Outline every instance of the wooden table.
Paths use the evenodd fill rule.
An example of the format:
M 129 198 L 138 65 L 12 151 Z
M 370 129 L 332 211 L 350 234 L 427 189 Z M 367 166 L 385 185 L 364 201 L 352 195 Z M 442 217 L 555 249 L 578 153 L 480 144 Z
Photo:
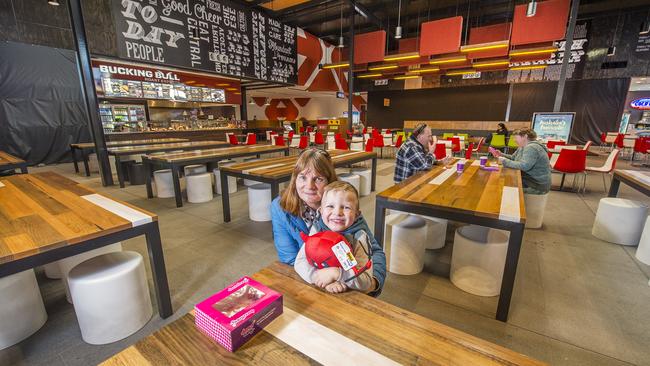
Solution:
M 271 185 L 272 200 L 279 195 L 279 184 L 290 180 L 298 157 L 297 155 L 288 157 L 279 158 L 263 159 L 258 161 L 242 163 L 225 166 L 220 168 L 220 175 L 222 191 L 223 216 L 224 222 L 230 222 L 230 211 L 228 187 L 228 176 L 233 176 L 269 184 Z M 328 150 L 335 167 L 347 166 L 361 161 L 372 160 L 372 167 L 371 190 L 375 191 L 376 173 L 376 166 L 377 154 L 374 152 L 357 152 L 345 150 Z
M 379 243 L 383 243 L 384 237 L 385 210 L 389 209 L 427 216 L 436 217 L 503 230 L 510 231 L 505 267 L 496 315 L 496 319 L 503 321 L 507 320 L 526 217 L 520 170 L 502 168 L 498 171 L 490 171 L 479 169 L 478 160 L 466 160 L 463 174 L 456 173 L 455 162 L 448 170 L 441 166 L 436 166 L 428 172 L 421 172 L 400 183 L 376 195 L 375 229 L 374 233 Z M 390 248 L 384 248 L 388 259 L 390 256 Z
M 613 175 L 608 195 L 610 197 L 616 197 L 618 193 L 621 182 L 650 197 L 650 171 L 627 170 L 615 169 Z
M 146 154 L 157 152 L 177 150 L 198 150 L 203 149 L 225 147 L 232 146 L 228 143 L 223 141 L 191 141 L 189 142 L 171 143 L 148 145 L 127 146 L 111 148 L 108 148 L 108 154 L 115 156 L 115 164 L 120 188 L 124 188 L 124 175 L 122 169 L 122 164 L 121 160 L 123 156 Z
M 177 207 L 182 207 L 182 197 L 179 177 L 183 167 L 187 165 L 212 163 L 231 158 L 250 156 L 256 156 L 259 158 L 261 154 L 283 152 L 288 156 L 289 149 L 285 146 L 275 146 L 262 144 L 253 145 L 229 147 L 214 149 L 191 151 L 179 153 L 168 153 L 161 155 L 149 155 L 143 156 L 142 160 L 145 167 L 147 194 L 148 198 L 153 198 L 153 192 L 151 182 L 151 177 L 153 173 L 154 165 L 171 169 L 176 202 Z
M 23 174 L 0 178 L 0 277 L 7 276 L 74 255 L 141 235 L 145 235 L 146 239 L 159 312 L 162 318 L 167 318 L 173 314 L 159 230 L 158 220 L 156 215 L 123 202 L 106 197 L 53 172 L 43 172 L 36 174 Z
M 27 166 L 27 162 L 19 158 L 7 153 L 3 151 L 0 151 L 0 171 L 5 170 L 11 170 L 20 169 L 21 173 L 26 174 L 28 173 Z
M 190 313 L 157 331 L 102 363 L 103 366 L 158 365 L 165 364 L 186 365 L 398 365 L 545 365 L 543 363 L 508 349 L 486 341 L 355 291 L 334 295 L 326 293 L 304 283 L 295 273 L 292 267 L 276 263 L 251 276 L 258 281 L 283 294 L 284 312 L 247 343 L 234 353 L 229 352 L 199 331 L 194 324 L 194 315 Z
M 75 171 L 77 174 L 79 171 L 76 151 L 79 150 L 81 154 L 84 165 L 86 176 L 90 176 L 88 157 L 90 151 L 94 151 L 95 147 L 94 143 L 89 142 L 85 143 L 78 143 L 70 144 L 70 147 L 74 165 Z M 132 146 L 135 145 L 158 144 L 180 142 L 188 141 L 188 139 L 180 138 L 164 138 L 160 139 L 133 140 L 115 141 L 106 141 L 106 147 Z

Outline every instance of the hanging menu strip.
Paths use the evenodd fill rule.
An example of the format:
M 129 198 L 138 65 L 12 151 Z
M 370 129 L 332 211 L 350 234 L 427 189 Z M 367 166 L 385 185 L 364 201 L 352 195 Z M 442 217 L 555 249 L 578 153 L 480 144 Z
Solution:
M 296 29 L 249 8 L 226 0 L 112 0 L 112 7 L 116 28 L 119 57 L 125 59 L 213 72 L 229 76 L 246 77 L 293 84 L 297 84 L 297 46 Z

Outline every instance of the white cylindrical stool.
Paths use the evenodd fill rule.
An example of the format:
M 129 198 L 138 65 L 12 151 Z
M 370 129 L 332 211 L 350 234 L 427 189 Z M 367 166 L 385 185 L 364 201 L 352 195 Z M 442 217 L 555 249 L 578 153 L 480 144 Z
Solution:
M 650 216 L 646 220 L 636 253 L 636 258 L 640 261 L 645 264 L 650 265 Z
M 237 193 L 237 178 L 232 176 L 228 176 L 228 190 L 229 194 Z M 222 194 L 221 182 L 220 173 L 219 169 L 214 169 L 213 171 L 215 175 L 215 189 L 217 194 Z M 231 165 L 237 163 L 233 160 L 229 159 L 227 160 L 223 160 L 218 162 L 219 167 Z
M 135 252 L 126 251 L 106 254 L 96 257 L 78 265 L 70 271 L 69 276 L 70 289 L 73 298 L 75 311 L 81 332 L 83 340 L 90 344 L 108 344 L 125 338 L 142 328 L 152 316 L 152 306 L 142 256 Z
M 245 186 L 249 187 L 256 184 L 259 184 L 259 182 L 257 181 L 246 179 L 244 179 L 243 182 Z M 244 162 L 252 162 L 261 160 L 255 157 L 248 157 L 243 159 Z
M 25 339 L 40 329 L 47 319 L 47 315 L 33 269 L 28 270 L 1 278 L 0 279 L 0 350 L 7 348 Z
M 351 168 L 349 173 L 357 175 L 360 177 L 360 182 L 358 192 L 360 196 L 366 196 L 371 193 L 372 173 L 371 169 L 365 168 Z
M 99 165 L 98 158 L 96 154 L 97 153 L 92 153 L 88 155 L 88 160 L 89 172 L 92 173 L 99 172 Z M 111 171 L 115 171 L 117 170 L 113 170 Z
M 526 213 L 526 222 L 525 227 L 527 228 L 534 229 L 541 228 L 543 222 L 543 218 L 548 197 L 549 193 L 543 195 L 529 194 L 524 194 L 525 207 Z
M 507 232 L 476 225 L 469 225 L 458 228 L 455 234 L 450 273 L 450 280 L 455 286 L 466 292 L 479 296 L 497 296 L 500 292 L 508 244 L 509 236 Z
M 648 207 L 643 203 L 626 199 L 608 197 L 600 200 L 598 207 L 596 216 L 592 230 L 592 235 L 602 240 L 617 244 L 623 245 L 634 246 L 638 245 L 643 230 L 647 215 Z
M 54 261 L 56 262 L 49 263 L 43 266 L 44 272 L 46 277 L 52 279 L 61 279 L 62 277 L 59 266 L 58 261 Z
M 162 198 L 170 198 L 175 196 L 173 186 L 172 173 L 170 169 L 164 169 L 158 170 L 153 172 L 155 187 L 156 187 L 157 197 Z
M 200 174 L 193 174 L 186 176 L 187 192 L 188 202 L 193 203 L 201 203 L 211 201 L 213 197 L 212 186 L 212 181 L 211 174 L 207 173 L 202 173 Z
M 414 215 L 402 214 L 391 214 L 386 217 L 384 240 L 389 262 L 388 270 L 392 273 L 403 275 L 413 275 L 421 272 L 424 266 L 424 262 L 426 231 L 426 223 L 422 218 Z
M 444 219 L 431 217 L 428 216 L 416 215 L 424 219 L 427 227 L 426 234 L 425 245 L 425 249 L 439 249 L 445 247 L 448 220 Z
M 344 181 L 350 183 L 359 193 L 361 179 L 359 175 L 350 173 L 345 173 L 337 175 L 340 181 Z
M 249 217 L 252 221 L 256 221 L 260 222 L 267 221 L 271 221 L 271 213 L 270 209 L 271 203 L 271 186 L 268 184 L 256 184 L 248 187 L 248 195 Z
M 190 175 L 206 173 L 207 169 L 206 165 L 202 164 L 196 164 L 192 165 L 188 165 L 184 167 L 184 175 L 186 176 Z
M 58 261 L 59 269 L 63 279 L 64 287 L 66 294 L 66 298 L 69 303 L 72 303 L 72 299 L 70 295 L 68 280 L 68 275 L 72 268 L 81 263 L 87 260 L 100 255 L 113 252 L 120 252 L 122 249 L 121 242 L 116 243 L 92 250 L 73 256 L 62 259 Z

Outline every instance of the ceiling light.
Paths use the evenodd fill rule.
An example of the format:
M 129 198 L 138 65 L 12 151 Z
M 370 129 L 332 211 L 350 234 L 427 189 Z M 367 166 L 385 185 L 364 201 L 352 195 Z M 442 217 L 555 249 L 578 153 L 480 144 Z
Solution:
M 268 98 L 265 98 L 265 101 L 264 106 L 270 106 L 270 102 Z
M 535 0 L 531 0 L 528 4 L 527 7 L 526 16 L 528 17 L 532 17 L 536 15 L 537 6 L 537 2 Z
M 338 48 L 343 48 L 344 46 L 344 39 L 342 30 L 343 26 L 343 8 L 344 7 L 340 6 L 340 32 Z
M 431 59 L 428 64 L 444 64 L 451 63 L 466 62 L 467 60 L 466 56 L 462 55 L 464 56 L 460 56 L 441 58 Z
M 460 49 L 461 52 L 465 53 L 491 50 L 507 48 L 509 47 L 509 41 L 497 41 L 499 42 L 494 42 L 478 44 L 462 46 Z
M 392 78 L 395 80 L 402 80 L 418 78 L 421 76 L 415 75 L 403 75 L 405 76 L 400 76 Z
M 339 62 L 341 63 L 322 64 L 321 63 L 321 68 L 324 69 L 330 69 L 346 67 L 350 66 L 349 62 Z
M 446 73 L 445 75 L 450 76 L 461 75 L 472 74 L 476 73 L 476 70 L 462 70 L 460 71 L 454 71 Z
M 216 86 L 228 86 L 231 84 L 225 83 L 218 83 L 220 84 L 216 84 Z
M 60 4 L 58 0 L 49 0 L 48 3 L 50 5 L 55 6 L 59 6 Z
M 516 56 L 534 55 L 543 54 L 548 54 L 556 52 L 559 49 L 556 47 L 547 47 L 549 48 L 544 47 L 546 48 L 532 49 L 528 49 L 514 50 L 510 51 L 509 56 L 513 57 Z
M 401 0 L 399 0 L 398 11 L 398 22 L 397 26 L 395 30 L 395 39 L 400 39 L 402 38 L 402 34 L 401 19 Z
M 607 56 L 614 56 L 616 52 L 616 47 L 614 46 L 610 46 L 607 50 Z
M 401 26 L 397 26 L 395 30 L 395 39 L 401 39 L 402 37 L 402 28 Z
M 341 36 L 339 38 L 339 43 L 337 47 L 340 48 L 341 48 L 345 47 L 344 42 L 344 38 L 345 37 Z
M 422 73 L 437 72 L 441 70 L 437 67 L 432 67 L 430 68 L 424 68 L 409 70 L 413 73 Z
M 372 71 L 385 70 L 398 68 L 398 65 L 394 64 L 386 64 L 382 65 L 378 65 L 370 67 L 368 67 L 368 71 Z
M 543 69 L 547 67 L 547 65 L 529 65 L 525 66 L 519 66 L 511 67 L 510 70 L 526 70 Z
M 487 67 L 506 66 L 510 64 L 508 60 L 496 60 L 495 61 L 483 62 L 479 63 L 475 63 L 471 66 L 478 68 Z
M 384 57 L 384 61 L 395 61 L 402 60 L 415 59 L 421 57 L 418 52 L 414 52 L 414 53 L 403 54 L 389 55 Z
M 237 88 L 228 88 L 225 90 L 232 91 L 236 91 L 239 89 Z
M 644 35 L 650 33 L 650 22 L 646 21 L 644 21 L 641 25 L 639 33 L 640 35 Z
M 639 81 L 634 82 L 637 84 L 641 84 L 643 82 Z
M 365 78 L 378 77 L 383 75 L 380 73 L 371 73 L 369 74 L 364 74 L 358 75 L 360 74 L 354 75 L 358 78 Z

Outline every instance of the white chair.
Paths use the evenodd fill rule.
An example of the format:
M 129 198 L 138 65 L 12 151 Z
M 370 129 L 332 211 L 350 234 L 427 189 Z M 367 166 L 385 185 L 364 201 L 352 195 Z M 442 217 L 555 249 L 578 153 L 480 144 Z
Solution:
M 69 274 L 72 268 L 85 261 L 100 255 L 115 252 L 120 252 L 122 249 L 121 243 L 119 242 L 84 252 L 74 256 L 64 258 L 58 261 L 59 268 L 63 281 L 66 294 L 66 300 L 70 303 L 72 303 L 72 299 L 70 295 L 69 284 L 68 280 Z
M 363 137 L 359 136 L 353 136 L 350 145 L 350 150 L 353 151 L 363 151 L 364 149 L 364 144 Z
M 608 157 L 602 167 L 596 167 L 586 166 L 586 173 L 592 172 L 599 173 L 602 175 L 604 190 L 607 194 L 607 187 L 605 177 L 605 175 L 611 174 L 614 169 L 620 150 L 616 149 L 613 149 L 608 156 Z
M 425 243 L 427 234 L 427 229 L 425 220 L 418 216 L 399 213 L 386 215 L 384 241 L 389 260 L 389 265 L 388 270 L 392 273 L 403 275 L 413 275 L 421 272 L 424 266 Z
M 175 197 L 174 190 L 173 186 L 172 173 L 170 169 L 164 169 L 158 170 L 153 172 L 155 187 L 156 187 L 157 197 L 162 198 L 168 198 Z
M 186 176 L 187 192 L 188 203 L 202 203 L 211 201 L 213 197 L 212 186 L 212 178 L 211 174 L 207 173 L 203 173 L 199 174 L 194 174 Z
M 357 191 L 359 194 L 360 188 L 360 182 L 361 180 L 359 175 L 350 173 L 344 173 L 342 174 L 337 174 L 337 176 L 340 181 L 344 181 L 350 183 Z
M 362 168 L 351 168 L 350 171 L 351 174 L 358 175 L 360 179 L 359 187 L 358 188 L 358 192 L 360 196 L 366 196 L 371 194 L 372 170 L 368 168 L 360 167 Z
M 646 218 L 644 227 L 635 256 L 641 262 L 647 265 L 650 265 L 650 217 Z
M 526 222 L 525 227 L 527 228 L 534 229 L 541 228 L 543 222 L 543 218 L 549 193 L 541 195 L 531 194 L 524 194 L 524 198 L 526 214 Z
M 271 213 L 270 209 L 271 205 L 271 186 L 268 184 L 261 184 L 259 183 L 248 187 L 248 195 L 249 217 L 253 221 L 262 222 L 271 221 Z
M 642 234 L 648 211 L 648 206 L 641 202 L 618 198 L 607 197 L 600 200 L 591 234 L 602 240 L 621 245 L 634 246 L 638 245 Z
M 256 184 L 259 184 L 259 182 L 257 181 L 246 179 L 245 180 L 244 178 L 243 183 L 246 187 L 249 187 Z M 255 157 L 247 157 L 243 159 L 243 162 L 251 162 L 257 161 L 261 160 Z
M 549 161 L 549 166 L 550 164 L 551 169 L 554 169 L 554 167 L 559 157 L 559 154 L 557 153 L 553 153 Z
M 436 249 L 442 249 L 445 245 L 448 220 L 444 219 L 431 217 L 427 216 L 417 215 L 418 216 L 425 220 L 426 226 L 425 249 L 435 250 Z
M 291 140 L 289 147 L 294 148 L 298 148 L 299 146 L 300 139 L 300 135 L 294 135 Z
M 88 155 L 88 161 L 89 171 L 90 173 L 94 173 L 99 172 L 99 165 L 98 158 L 96 154 L 97 153 L 92 153 Z M 112 171 L 114 172 L 117 170 L 113 169 Z M 113 164 L 114 166 L 114 161 Z
M 215 192 L 220 195 L 222 194 L 220 172 L 218 168 L 213 170 L 215 178 Z M 228 176 L 228 194 L 232 194 L 237 192 L 237 181 L 236 177 L 232 176 Z M 231 160 L 223 160 L 218 163 L 219 167 L 230 165 L 234 164 L 235 162 Z
M 244 144 L 247 145 L 251 144 L 252 140 L 253 139 L 257 136 L 256 135 L 255 133 L 247 133 L 246 138 Z
M 315 142 L 315 136 L 316 132 L 309 132 L 309 142 L 310 144 L 314 144 Z
M 0 278 L 0 350 L 4 349 L 16 344 L 30 336 L 40 329 L 47 320 L 47 315 L 33 269 Z
M 69 276 L 70 289 L 73 299 L 76 316 L 81 330 L 82 339 L 87 343 L 97 345 L 111 343 L 125 338 L 141 329 L 151 318 L 153 313 L 143 259 L 139 253 L 127 251 L 106 254 L 96 257 L 78 265 L 70 271 Z
M 199 174 L 206 173 L 207 169 L 206 165 L 202 164 L 195 164 L 193 165 L 188 165 L 184 167 L 184 175 L 187 176 L 195 174 Z
M 364 145 L 370 138 L 370 133 L 367 133 L 363 134 L 363 139 Z
M 329 150 L 334 149 L 335 147 L 335 135 L 332 133 L 328 133 L 327 137 L 326 138 L 326 149 Z
M 230 139 L 229 135 L 230 135 L 235 133 L 230 132 L 226 132 L 225 135 L 225 141 L 229 143 L 230 143 Z
M 455 234 L 450 273 L 450 280 L 455 286 L 466 292 L 479 296 L 497 296 L 500 292 L 508 244 L 509 236 L 507 232 L 476 225 L 469 225 L 458 228 Z
M 265 132 L 266 141 L 270 141 L 270 133 L 273 131 L 267 130 Z

